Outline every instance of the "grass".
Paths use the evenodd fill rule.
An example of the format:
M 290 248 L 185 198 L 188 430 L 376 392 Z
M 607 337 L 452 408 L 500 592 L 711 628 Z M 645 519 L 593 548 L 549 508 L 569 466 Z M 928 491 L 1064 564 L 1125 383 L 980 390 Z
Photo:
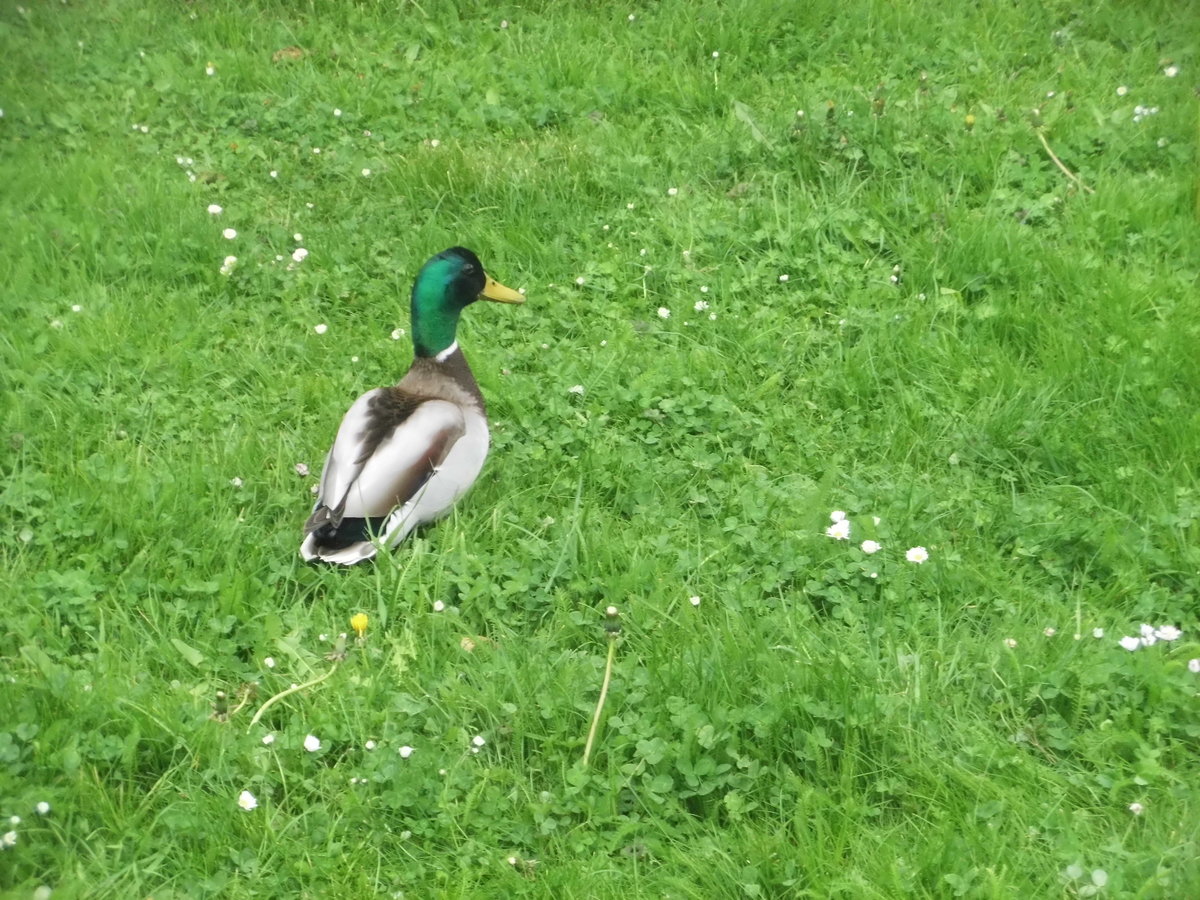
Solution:
M 0 648 L 0 815 L 21 817 L 0 857 L 0 893 L 58 897 L 1176 897 L 1200 895 L 1200 675 L 1187 668 L 1200 653 L 1199 416 L 1195 44 L 1188 5 L 1103 3 L 1082 18 L 1071 4 L 767 3 L 554 4 L 108 3 L 7 5 L 0 13 L 0 220 L 5 226 L 0 552 L 8 586 Z M 498 280 L 529 291 L 524 308 L 472 307 L 459 333 L 489 402 L 494 444 L 483 478 L 451 517 L 368 568 L 308 569 L 296 557 L 312 483 L 340 415 L 358 392 L 398 378 L 408 363 L 406 293 L 421 261 L 458 242 L 474 248 Z M 608 654 L 604 609 L 622 617 L 611 684 L 589 764 L 581 761 Z M 274 694 L 327 675 L 338 636 L 361 611 L 371 623 L 332 675 L 252 716 Z M 1116 642 L 1145 624 L 1181 627 L 1183 636 L 1128 652 Z M 825 536 L 833 509 L 849 514 L 850 541 Z

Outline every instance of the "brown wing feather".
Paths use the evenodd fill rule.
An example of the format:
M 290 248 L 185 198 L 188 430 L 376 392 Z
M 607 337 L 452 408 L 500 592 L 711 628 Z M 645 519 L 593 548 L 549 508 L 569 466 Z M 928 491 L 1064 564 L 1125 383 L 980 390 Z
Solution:
M 445 459 L 454 443 L 462 436 L 464 429 L 459 427 L 445 427 L 429 437 L 428 450 L 418 458 L 418 464 L 402 471 L 398 471 L 396 481 L 381 495 L 378 505 L 366 511 L 369 516 L 383 516 L 412 499 L 432 475 L 435 470 Z

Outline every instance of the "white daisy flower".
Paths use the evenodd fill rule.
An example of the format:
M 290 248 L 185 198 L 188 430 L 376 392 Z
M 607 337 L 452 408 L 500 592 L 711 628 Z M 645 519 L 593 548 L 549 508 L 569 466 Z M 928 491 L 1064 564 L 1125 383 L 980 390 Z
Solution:
M 309 752 L 315 752 L 321 748 L 321 741 L 315 736 L 309 733 L 304 740 L 303 745 L 305 750 Z
M 237 231 L 232 228 L 227 228 L 222 231 L 223 237 L 228 240 L 234 240 L 237 236 Z
M 249 790 L 243 790 L 238 797 L 237 803 L 243 810 L 250 811 L 254 809 L 258 806 L 258 802 L 254 795 Z
M 850 537 L 851 524 L 848 519 L 842 519 L 835 522 L 826 529 L 825 534 L 830 537 L 837 540 L 846 540 Z
M 928 560 L 929 556 L 928 551 L 922 546 L 918 546 L 909 549 L 906 553 L 906 560 L 913 563 L 920 564 Z

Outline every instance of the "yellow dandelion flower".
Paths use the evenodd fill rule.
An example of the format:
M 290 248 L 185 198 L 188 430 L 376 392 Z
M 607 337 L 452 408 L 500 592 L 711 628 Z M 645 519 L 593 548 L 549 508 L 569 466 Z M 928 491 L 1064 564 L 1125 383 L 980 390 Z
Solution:
M 364 637 L 369 621 L 368 616 L 364 613 L 360 612 L 351 617 L 350 623 L 351 627 L 357 634 L 360 639 Z

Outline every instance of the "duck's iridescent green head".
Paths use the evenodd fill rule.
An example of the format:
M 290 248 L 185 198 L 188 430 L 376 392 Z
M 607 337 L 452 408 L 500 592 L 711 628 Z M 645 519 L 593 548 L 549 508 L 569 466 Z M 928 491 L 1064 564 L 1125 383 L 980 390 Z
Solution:
M 411 308 L 414 350 L 417 357 L 433 357 L 450 347 L 455 340 L 457 326 L 462 310 L 478 298 L 507 303 L 524 303 L 523 295 L 498 283 L 486 274 L 476 254 L 464 247 L 453 247 L 438 254 L 425 263 L 418 274 L 413 288 Z

